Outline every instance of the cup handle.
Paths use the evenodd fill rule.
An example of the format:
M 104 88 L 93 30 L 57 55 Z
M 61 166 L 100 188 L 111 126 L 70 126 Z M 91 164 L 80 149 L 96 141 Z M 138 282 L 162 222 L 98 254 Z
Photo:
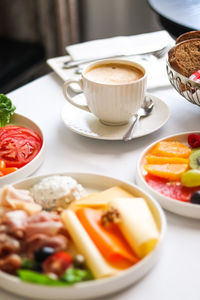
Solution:
M 88 106 L 86 105 L 82 105 L 77 103 L 72 99 L 74 98 L 70 96 L 68 92 L 68 87 L 73 83 L 75 83 L 79 85 L 82 90 L 83 88 L 83 86 L 82 79 L 77 80 L 73 79 L 75 80 L 69 80 L 64 83 L 63 88 L 63 92 L 64 96 L 69 103 L 77 107 L 86 111 L 90 112 L 90 110 Z

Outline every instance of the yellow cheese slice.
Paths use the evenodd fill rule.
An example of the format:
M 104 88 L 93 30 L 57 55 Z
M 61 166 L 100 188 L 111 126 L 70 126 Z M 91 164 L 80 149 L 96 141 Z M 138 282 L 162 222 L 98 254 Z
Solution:
M 118 224 L 122 233 L 132 248 L 140 258 L 142 258 L 152 251 L 157 243 L 159 238 L 159 234 L 157 226 L 150 210 L 146 202 L 143 198 L 116 198 L 110 201 L 110 206 L 118 210 L 120 217 L 120 221 Z
M 120 272 L 120 270 L 115 268 L 108 264 L 99 251 L 92 241 L 75 214 L 72 210 L 68 209 L 63 211 L 61 217 L 65 225 L 68 232 L 69 232 L 72 239 L 78 250 L 84 257 L 89 268 L 93 274 L 95 278 L 101 278 L 108 277 L 114 275 L 119 272 Z
M 77 207 L 87 207 L 94 208 L 105 209 L 110 201 L 111 201 L 116 198 L 129 198 L 134 197 L 133 195 L 124 189 L 119 186 L 115 186 L 104 191 L 98 193 L 94 193 L 87 195 L 89 196 L 84 197 L 79 200 L 73 202 L 70 207 L 71 208 L 75 209 Z

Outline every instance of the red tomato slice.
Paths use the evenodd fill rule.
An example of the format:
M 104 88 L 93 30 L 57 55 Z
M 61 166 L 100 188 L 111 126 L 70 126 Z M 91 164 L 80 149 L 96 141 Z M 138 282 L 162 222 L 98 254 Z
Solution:
M 11 125 L 0 128 L 0 160 L 2 160 L 6 163 L 6 167 L 15 167 L 20 168 L 28 163 L 37 155 L 40 150 L 42 146 L 42 140 L 40 136 L 34 131 L 30 129 L 19 126 Z
M 72 263 L 72 259 L 71 255 L 66 252 L 62 251 L 58 252 L 57 252 L 49 256 L 42 264 L 42 268 L 45 274 L 46 273 L 53 273 L 59 275 L 57 276 L 62 276 L 63 274 Z

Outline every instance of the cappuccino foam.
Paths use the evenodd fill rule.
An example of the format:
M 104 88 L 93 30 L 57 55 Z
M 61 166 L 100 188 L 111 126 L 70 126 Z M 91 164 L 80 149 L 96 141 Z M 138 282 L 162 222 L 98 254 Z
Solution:
M 103 64 L 95 66 L 91 68 L 86 72 L 85 77 L 90 80 L 98 83 L 107 84 L 124 84 L 133 82 L 143 77 L 144 73 L 139 69 L 131 65 L 114 63 L 110 63 L 106 64 Z

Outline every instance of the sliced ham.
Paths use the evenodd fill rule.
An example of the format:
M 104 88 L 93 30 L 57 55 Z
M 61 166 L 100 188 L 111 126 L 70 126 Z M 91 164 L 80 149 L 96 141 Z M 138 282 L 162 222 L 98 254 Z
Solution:
M 61 222 L 47 221 L 49 222 L 45 222 L 33 223 L 27 224 L 25 230 L 27 238 L 28 237 L 35 234 L 40 233 L 52 236 L 56 235 L 60 230 L 63 226 Z
M 19 255 L 15 254 L 10 254 L 4 258 L 0 258 L 0 270 L 13 274 L 21 267 L 22 261 L 21 257 Z
M 28 254 L 31 255 L 37 250 L 41 248 L 46 246 L 51 247 L 55 249 L 55 251 L 59 251 L 64 250 L 67 248 L 68 241 L 66 237 L 62 235 L 50 236 L 43 234 L 35 234 L 26 240 L 26 249 Z
M 0 257 L 2 257 L 12 253 L 19 253 L 21 248 L 20 243 L 18 240 L 12 237 L 5 233 L 0 233 Z
M 28 223 L 34 223 L 50 221 L 60 221 L 60 217 L 57 213 L 53 212 L 41 211 L 41 212 L 34 215 L 30 217 L 29 216 Z
M 25 228 L 27 222 L 28 216 L 26 212 L 22 210 L 16 210 L 14 211 L 10 211 L 6 213 L 2 219 L 2 223 L 7 226 L 7 232 L 11 233 L 10 234 L 15 236 L 21 238 L 24 236 Z
M 55 213 L 43 211 L 39 213 L 29 217 L 25 228 L 26 236 L 28 237 L 34 234 L 40 233 L 52 236 L 57 234 L 63 227 L 63 225 L 61 221 L 60 222 L 60 217 Z
M 0 194 L 0 202 L 1 206 L 9 208 L 13 210 L 23 210 L 27 212 L 30 215 L 34 214 L 40 211 L 41 211 L 42 207 L 34 202 L 33 198 L 28 190 L 16 189 L 13 186 L 9 185 L 1 189 Z

